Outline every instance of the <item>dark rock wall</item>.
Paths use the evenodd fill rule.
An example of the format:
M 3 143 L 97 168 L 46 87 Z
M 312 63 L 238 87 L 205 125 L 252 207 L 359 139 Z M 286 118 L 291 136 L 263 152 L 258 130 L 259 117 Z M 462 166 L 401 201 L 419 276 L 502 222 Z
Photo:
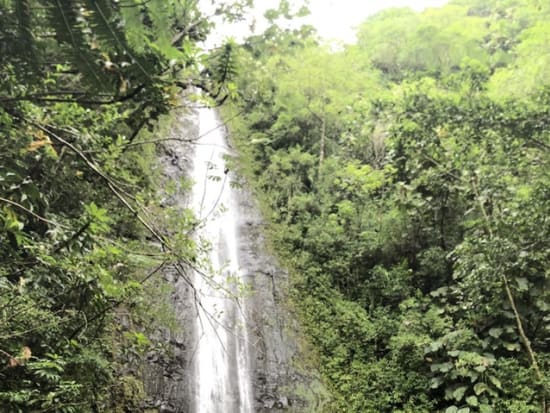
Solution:
M 297 333 L 297 324 L 289 313 L 285 304 L 285 293 L 288 289 L 288 275 L 280 267 L 275 259 L 266 250 L 266 244 L 263 233 L 264 224 L 253 199 L 247 189 L 245 184 L 238 193 L 238 197 L 241 220 L 238 229 L 240 245 L 240 264 L 245 273 L 247 282 L 251 283 L 253 292 L 247 311 L 252 348 L 251 352 L 253 359 L 251 363 L 254 369 L 253 385 L 257 412 L 305 411 L 308 403 L 303 396 L 297 394 L 297 389 L 312 379 L 299 374 L 297 368 L 299 364 L 299 350 L 296 339 Z
M 173 311 L 178 328 L 173 330 L 163 328 L 158 330 L 154 339 L 164 343 L 167 349 L 166 355 L 155 351 L 149 353 L 143 371 L 143 382 L 148 397 L 146 405 L 147 412 L 176 413 L 185 413 L 192 412 L 192 403 L 193 397 L 191 393 L 193 379 L 192 366 L 192 359 L 194 344 L 194 323 L 193 290 L 188 283 L 190 271 L 180 266 L 176 269 L 174 266 L 164 269 L 163 277 L 172 288 L 169 306 Z M 182 179 L 186 177 L 192 164 L 193 149 L 190 144 L 183 141 L 195 138 L 198 134 L 197 113 L 185 114 L 181 113 L 173 124 L 167 137 L 176 140 L 164 142 L 158 150 L 164 185 L 158 190 L 162 206 L 183 210 L 189 203 L 187 191 L 179 185 Z M 176 190 L 169 193 L 163 189 L 169 183 L 176 183 Z
M 239 251 L 239 263 L 245 275 L 245 281 L 251 285 L 253 293 L 246 301 L 245 311 L 248 322 L 253 387 L 256 412 L 320 412 L 324 392 L 313 372 L 299 373 L 300 354 L 297 342 L 298 326 L 285 305 L 285 293 L 288 289 L 288 277 L 275 260 L 267 251 L 263 233 L 264 223 L 250 193 L 242 183 L 237 191 L 237 200 L 240 216 L 238 227 Z M 174 286 L 171 303 L 181 331 L 158 331 L 159 337 L 169 345 L 170 355 L 161 357 L 151 353 L 144 371 L 145 390 L 149 397 L 147 405 L 151 412 L 193 413 L 193 379 L 192 362 L 196 340 L 194 336 L 195 314 L 193 290 L 177 270 L 168 269 L 163 276 Z M 192 165 L 193 147 L 188 143 L 170 141 L 165 144 L 160 157 L 166 181 L 180 182 Z M 169 135 L 181 139 L 192 139 L 198 135 L 197 115 L 180 115 Z M 179 187 L 171 196 L 160 193 L 166 206 L 186 208 L 189 196 Z

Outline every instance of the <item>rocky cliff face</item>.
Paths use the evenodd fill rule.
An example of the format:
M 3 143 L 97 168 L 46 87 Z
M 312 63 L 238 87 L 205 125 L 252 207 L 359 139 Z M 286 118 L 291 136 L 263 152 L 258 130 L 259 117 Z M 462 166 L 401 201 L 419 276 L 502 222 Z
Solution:
M 153 352 L 149 353 L 143 371 L 143 380 L 146 393 L 148 397 L 146 403 L 147 412 L 172 413 L 186 413 L 192 411 L 192 396 L 191 392 L 193 380 L 192 368 L 193 346 L 195 341 L 193 328 L 195 312 L 193 307 L 194 292 L 189 283 L 191 270 L 182 267 L 169 266 L 164 270 L 163 277 L 172 288 L 169 306 L 179 328 L 171 330 L 167 328 L 159 329 L 155 338 L 166 345 L 167 349 L 166 353 Z M 193 154 L 193 147 L 184 141 L 196 137 L 199 133 L 196 113 L 182 114 L 178 115 L 170 130 L 168 138 L 183 140 L 166 141 L 159 150 L 159 162 L 163 177 L 163 189 L 175 183 L 175 190 L 169 192 L 162 189 L 158 190 L 162 205 L 180 210 L 187 208 L 189 201 L 188 191 L 181 186 L 182 178 L 188 176 Z
M 236 192 L 240 218 L 237 227 L 239 263 L 244 273 L 244 279 L 251 287 L 252 292 L 246 308 L 249 335 L 255 412 L 310 411 L 319 411 L 323 392 L 311 372 L 304 374 L 299 373 L 299 347 L 297 343 L 298 327 L 285 303 L 285 293 L 288 289 L 288 276 L 280 267 L 275 258 L 268 254 L 263 233 L 264 223 L 254 201 L 242 181 Z M 193 375 L 192 362 L 197 343 L 194 328 L 196 315 L 193 290 L 181 273 L 173 268 L 165 271 L 164 277 L 173 287 L 171 306 L 181 330 L 175 331 L 158 331 L 159 337 L 169 345 L 169 356 L 150 355 L 145 370 L 144 378 L 145 390 L 149 397 L 147 405 L 151 412 L 193 413 Z M 193 148 L 192 144 L 174 141 L 166 143 L 160 157 L 166 181 L 180 182 L 187 175 L 192 164 Z M 180 115 L 170 133 L 175 138 L 191 139 L 199 135 L 196 115 Z M 166 205 L 183 209 L 188 205 L 188 194 L 182 187 L 178 187 L 171 196 L 164 195 Z
M 268 253 L 264 236 L 265 225 L 258 208 L 246 185 L 241 185 L 239 192 L 239 204 L 242 219 L 239 225 L 239 233 L 241 265 L 245 268 L 248 281 L 253 287 L 252 304 L 249 309 L 250 332 L 254 346 L 253 350 L 254 388 L 257 412 L 307 411 L 318 412 L 322 398 L 322 392 L 315 380 L 313 372 L 306 373 L 300 372 L 300 350 L 297 339 L 299 336 L 298 325 L 289 310 L 286 301 L 286 294 L 289 289 L 288 275 L 280 266 L 274 257 Z

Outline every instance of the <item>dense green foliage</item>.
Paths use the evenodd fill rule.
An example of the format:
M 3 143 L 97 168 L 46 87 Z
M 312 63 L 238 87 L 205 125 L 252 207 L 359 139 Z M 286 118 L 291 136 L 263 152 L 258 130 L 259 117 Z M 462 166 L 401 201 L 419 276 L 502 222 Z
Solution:
M 385 11 L 369 19 L 358 30 L 358 44 L 335 53 L 316 43 L 311 27 L 286 32 L 273 24 L 263 35 L 252 37 L 239 49 L 233 41 L 203 58 L 197 45 L 212 27 L 193 0 L 0 0 L 0 287 L 0 412 L 139 412 L 144 394 L 137 365 L 145 352 L 158 345 L 146 336 L 153 325 L 170 321 L 163 306 L 161 267 L 187 261 L 195 247 L 185 234 L 194 219 L 158 205 L 156 187 L 159 181 L 154 142 L 162 141 L 159 119 L 199 87 L 212 105 L 234 98 L 225 110 L 243 157 L 243 164 L 271 219 L 271 241 L 293 275 L 293 297 L 332 399 L 327 412 L 368 412 L 523 413 L 544 411 L 549 406 L 550 334 L 550 192 L 549 187 L 550 111 L 550 6 L 542 0 L 454 0 L 447 6 L 419 14 L 405 9 Z M 235 19 L 250 1 L 244 0 L 237 5 L 221 4 L 217 12 Z M 266 17 L 291 16 L 288 1 Z
M 318 358 L 318 366 L 333 396 L 329 412 L 514 412 L 544 412 L 549 400 L 550 340 L 550 179 L 550 94 L 548 26 L 550 8 L 546 2 L 523 0 L 457 0 L 440 9 L 416 13 L 409 10 L 389 10 L 372 17 L 360 27 L 358 45 L 334 53 L 316 43 L 309 30 L 284 31 L 273 25 L 263 37 L 250 38 L 243 46 L 239 63 L 248 69 L 238 81 L 239 99 L 225 109 L 228 119 L 239 113 L 243 114 L 231 123 L 232 133 L 243 154 L 243 167 L 261 198 L 272 223 L 272 244 L 293 273 L 295 302 Z
M 181 102 L 182 91 L 191 99 L 191 85 L 206 91 L 202 98 L 221 103 L 231 89 L 231 45 L 214 53 L 200 68 L 201 54 L 197 44 L 204 39 L 211 25 L 198 9 L 197 1 L 135 0 L 1 0 L 0 5 L 0 258 L 0 412 L 138 412 L 144 393 L 136 366 L 145 351 L 159 345 L 146 338 L 149 331 L 171 320 L 163 305 L 167 291 L 158 272 L 163 266 L 186 261 L 194 244 L 184 235 L 192 220 L 158 205 L 159 176 L 154 145 L 145 144 L 160 140 L 159 118 Z M 180 235 L 171 236 L 163 228 L 169 228 Z

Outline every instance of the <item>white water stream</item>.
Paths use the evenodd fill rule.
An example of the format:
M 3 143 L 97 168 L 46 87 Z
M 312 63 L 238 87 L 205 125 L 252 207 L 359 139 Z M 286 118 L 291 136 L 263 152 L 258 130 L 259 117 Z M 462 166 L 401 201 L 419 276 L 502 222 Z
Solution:
M 194 183 L 192 194 L 192 206 L 200 222 L 195 235 L 199 245 L 207 247 L 199 262 L 200 272 L 195 272 L 194 281 L 197 294 L 195 331 L 198 343 L 194 359 L 195 398 L 194 413 L 253 413 L 253 401 L 247 329 L 245 323 L 245 299 L 239 292 L 239 285 L 243 285 L 242 272 L 239 266 L 237 225 L 239 216 L 235 191 L 230 184 L 231 178 L 224 159 L 231 151 L 227 144 L 224 130 L 213 109 L 201 109 L 199 113 L 200 137 L 196 143 L 191 177 Z

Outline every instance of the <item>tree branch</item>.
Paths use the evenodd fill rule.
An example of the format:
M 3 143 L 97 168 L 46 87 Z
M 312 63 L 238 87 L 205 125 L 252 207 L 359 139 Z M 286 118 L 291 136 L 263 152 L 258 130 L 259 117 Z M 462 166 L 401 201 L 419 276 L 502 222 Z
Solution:
M 87 326 L 89 323 L 94 321 L 119 305 L 126 301 L 132 297 L 127 297 L 127 298 L 114 301 L 114 302 L 94 314 L 83 323 L 82 323 L 76 328 L 73 331 L 69 336 L 69 340 L 73 339 L 77 335 L 81 332 L 83 328 Z M 140 285 L 143 284 L 162 269 L 167 263 L 167 260 L 164 261 L 148 273 L 145 277 L 138 281 Z
M 39 215 L 20 204 L 18 203 L 2 197 L 0 197 L 0 201 L 9 204 L 18 208 L 31 215 L 37 219 L 45 223 L 56 226 L 60 226 L 63 227 L 63 225 L 47 219 Z
M 512 309 L 518 330 L 518 332 L 526 350 L 536 377 L 539 382 L 542 382 L 543 378 L 536 356 L 530 341 L 525 332 L 521 318 L 509 283 L 508 277 L 501 271 L 500 276 L 504 286 L 508 301 Z M 482 201 L 476 181 L 477 181 L 477 176 L 471 179 L 471 184 L 480 210 L 483 216 L 485 222 L 485 226 L 491 240 L 494 236 L 489 216 Z M 542 413 L 547 413 L 546 408 L 546 398 L 543 391 L 542 398 Z
M 110 94 L 95 94 L 99 96 L 111 97 L 111 99 L 103 100 L 86 99 L 86 97 L 90 96 L 90 93 L 85 91 L 54 91 L 37 93 L 14 97 L 5 97 L 0 96 L 0 103 L 7 102 L 25 101 L 38 102 L 47 102 L 58 103 L 63 102 L 96 105 L 107 105 L 126 101 L 131 99 L 144 89 L 146 85 L 142 83 L 129 93 L 122 96 L 114 96 Z M 73 98 L 65 97 L 47 97 L 50 96 L 73 96 Z

